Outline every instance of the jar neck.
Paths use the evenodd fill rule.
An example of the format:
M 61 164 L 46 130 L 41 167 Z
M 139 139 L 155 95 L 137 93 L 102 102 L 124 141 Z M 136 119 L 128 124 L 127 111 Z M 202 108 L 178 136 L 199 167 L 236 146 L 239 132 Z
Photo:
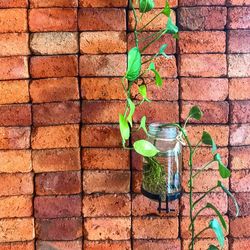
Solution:
M 160 123 L 153 123 L 149 125 L 149 130 L 148 132 L 150 137 L 153 137 L 161 139 L 170 140 L 176 140 L 178 135 L 178 131 L 177 127 L 166 124 Z

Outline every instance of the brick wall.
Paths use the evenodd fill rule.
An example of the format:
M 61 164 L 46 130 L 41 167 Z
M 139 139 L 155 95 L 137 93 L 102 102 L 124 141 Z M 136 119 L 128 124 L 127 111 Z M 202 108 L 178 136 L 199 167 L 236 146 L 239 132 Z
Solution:
M 123 110 L 124 98 L 119 78 L 126 70 L 127 49 L 133 46 L 133 38 L 129 32 L 133 23 L 131 12 L 127 10 L 127 0 L 31 0 L 0 0 L 0 173 L 0 250 L 40 250 L 81 250 L 118 250 L 187 249 L 188 234 L 188 197 L 185 193 L 179 205 L 176 201 L 173 205 L 177 212 L 160 216 L 156 212 L 157 205 L 140 195 L 140 186 L 142 165 L 139 157 L 122 149 L 117 122 L 119 112 Z M 199 124 L 192 124 L 188 129 L 194 142 L 203 129 L 208 130 L 215 138 L 222 156 L 232 169 L 232 178 L 225 183 L 237 196 L 241 209 L 240 218 L 232 218 L 232 204 L 223 193 L 213 193 L 209 197 L 226 215 L 230 225 L 226 249 L 248 249 L 250 245 L 250 169 L 250 16 L 250 0 L 178 0 L 171 0 L 171 4 L 176 11 L 173 15 L 181 29 L 179 45 L 168 35 L 159 43 L 169 43 L 167 51 L 171 59 L 158 58 L 157 64 L 164 79 L 164 86 L 161 92 L 152 85 L 149 89 L 149 97 L 153 102 L 140 108 L 135 117 L 136 122 L 146 113 L 149 121 L 178 122 L 185 116 L 191 104 L 199 104 L 206 116 Z M 196 198 L 215 182 L 216 171 L 212 168 L 196 182 Z M 214 234 L 207 232 L 196 249 L 206 249 L 207 244 L 214 240 Z M 202 148 L 195 159 L 195 168 L 206 160 L 208 149 Z M 187 150 L 184 148 L 184 165 L 183 180 L 184 190 L 187 191 Z M 205 224 L 212 214 L 207 212 L 198 219 L 197 228 Z M 148 33 L 165 26 L 165 19 L 148 28 Z M 151 46 L 145 52 L 145 57 L 156 52 L 159 47 Z M 157 0 L 157 9 L 164 6 L 164 0 Z

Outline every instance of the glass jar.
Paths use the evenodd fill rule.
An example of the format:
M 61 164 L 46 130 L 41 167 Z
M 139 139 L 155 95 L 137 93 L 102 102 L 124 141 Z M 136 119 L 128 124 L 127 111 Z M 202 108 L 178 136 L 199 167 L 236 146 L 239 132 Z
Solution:
M 163 201 L 169 201 L 174 200 L 179 198 L 181 194 L 181 183 L 182 161 L 182 144 L 181 140 L 180 133 L 177 127 L 168 125 L 166 124 L 154 123 L 149 125 L 148 137 L 147 140 L 153 144 L 160 152 L 156 156 L 151 158 L 147 157 L 144 157 L 143 162 L 143 170 L 142 193 L 152 199 Z

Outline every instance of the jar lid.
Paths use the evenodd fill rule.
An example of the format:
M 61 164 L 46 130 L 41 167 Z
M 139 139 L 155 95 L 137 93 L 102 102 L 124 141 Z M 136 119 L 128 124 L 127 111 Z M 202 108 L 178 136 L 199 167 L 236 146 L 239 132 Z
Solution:
M 157 137 L 163 139 L 167 139 L 172 140 L 176 139 L 177 135 L 178 135 L 178 131 L 177 127 L 166 124 L 160 123 L 153 123 L 149 125 L 149 130 L 148 132 L 150 136 Z

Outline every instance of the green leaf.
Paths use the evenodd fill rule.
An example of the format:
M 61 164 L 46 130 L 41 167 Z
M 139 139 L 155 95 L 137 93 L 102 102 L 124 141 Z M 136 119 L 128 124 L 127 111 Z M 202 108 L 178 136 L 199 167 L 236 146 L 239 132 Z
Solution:
M 119 114 L 119 121 L 120 131 L 123 141 L 124 143 L 124 141 L 129 139 L 130 135 L 130 129 L 128 123 L 122 114 Z
M 219 243 L 222 248 L 224 247 L 224 240 L 225 242 L 224 236 L 221 225 L 219 223 L 217 219 L 212 219 L 209 224 L 209 226 L 215 233 Z
M 203 113 L 198 106 L 193 106 L 190 111 L 189 113 L 189 117 L 191 117 L 197 120 L 200 120 L 202 118 L 203 114 Z
M 166 28 L 166 33 L 170 34 L 174 34 L 173 35 L 178 33 L 179 29 L 178 28 L 173 22 L 171 18 L 169 16 Z
M 219 250 L 219 248 L 213 245 L 210 245 L 208 249 L 209 250 Z
M 144 99 L 148 98 L 147 97 L 147 89 L 146 85 L 142 84 L 144 85 L 140 85 L 139 88 L 139 92 Z
M 217 147 L 214 141 L 209 133 L 204 131 L 202 137 L 202 142 L 207 145 L 210 145 L 212 148 L 212 153 L 216 153 L 215 152 L 217 149 Z
M 170 17 L 171 11 L 171 9 L 168 2 L 167 0 L 164 8 L 162 12 L 162 13 L 168 17 Z
M 214 156 L 214 160 L 218 162 L 220 176 L 223 178 L 225 178 L 225 179 L 230 177 L 231 176 L 231 172 L 230 171 L 223 163 L 221 159 L 221 157 L 219 153 L 216 153 Z
M 159 151 L 153 144 L 145 140 L 139 140 L 134 143 L 134 148 L 137 153 L 143 156 L 148 157 L 152 157 L 156 155 L 156 154 L 160 152 Z
M 155 75 L 155 82 L 158 87 L 161 87 L 163 83 L 163 81 L 159 73 L 155 68 L 155 66 L 153 62 L 151 62 L 149 66 L 149 70 L 151 70 Z
M 138 77 L 140 75 L 141 67 L 141 54 L 138 47 L 133 47 L 128 53 L 128 66 L 126 74 L 126 78 L 130 81 L 135 81 Z
M 132 123 L 133 117 L 135 110 L 135 105 L 131 99 L 129 98 L 127 99 L 130 111 L 128 117 L 127 116 L 127 121 L 128 121 L 131 127 L 132 127 Z
M 146 126 L 146 116 L 143 116 L 141 119 L 139 130 L 140 129 L 142 128 L 147 135 L 148 133 Z
M 140 2 L 139 9 L 141 13 L 145 13 L 153 9 L 155 5 L 154 2 L 154 0 L 140 0 Z
M 209 203 L 208 202 L 206 206 L 211 209 L 213 209 L 219 218 L 221 223 L 225 230 L 227 230 L 227 226 L 225 221 L 222 215 L 219 211 L 213 204 Z

